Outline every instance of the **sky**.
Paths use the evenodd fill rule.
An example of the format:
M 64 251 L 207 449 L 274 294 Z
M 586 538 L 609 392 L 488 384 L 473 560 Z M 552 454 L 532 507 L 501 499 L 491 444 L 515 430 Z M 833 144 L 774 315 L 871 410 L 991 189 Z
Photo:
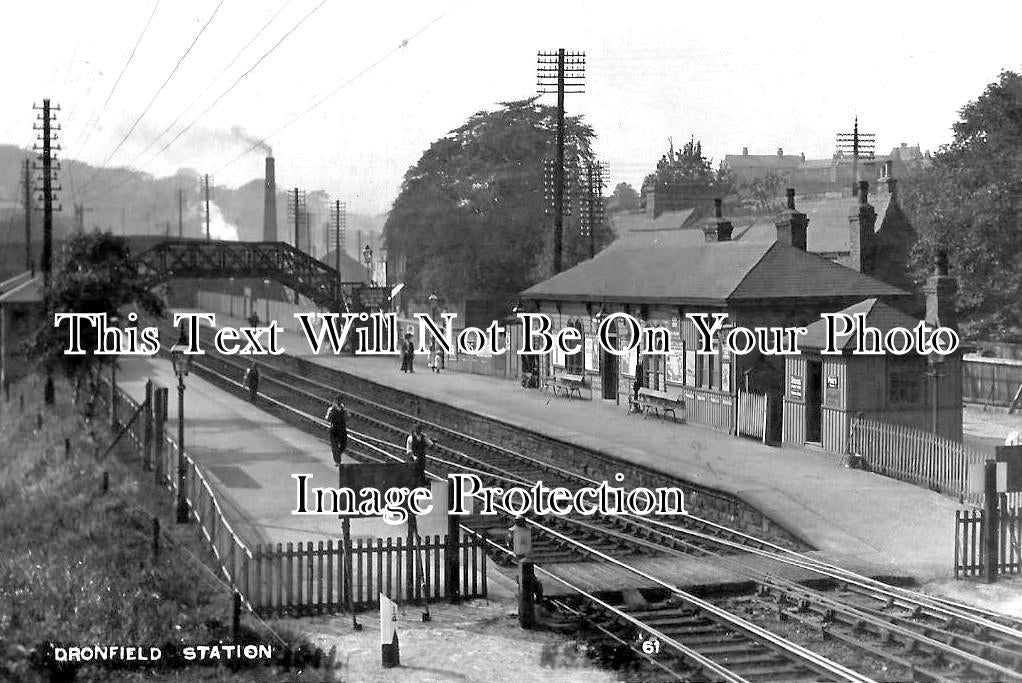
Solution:
M 623 3 L 456 0 L 358 3 L 330 0 L 54 0 L 40 3 L 4 1 L 4 40 L 0 42 L 4 91 L 0 104 L 0 143 L 31 146 L 36 106 L 45 98 L 60 106 L 62 156 L 112 168 L 131 166 L 161 177 L 184 167 L 212 175 L 216 185 L 236 186 L 262 176 L 264 151 L 248 149 L 259 140 L 273 148 L 279 186 L 324 190 L 347 203 L 349 213 L 378 213 L 388 210 L 400 189 L 403 174 L 430 144 L 476 112 L 536 94 L 536 52 L 561 48 L 586 52 L 586 93 L 567 96 L 566 113 L 584 116 L 597 132 L 596 153 L 609 164 L 609 186 L 625 180 L 637 188 L 673 139 L 677 147 L 694 134 L 715 164 L 727 153 L 804 153 L 809 158 L 830 158 L 836 133 L 850 131 L 856 115 L 862 131 L 875 133 L 879 155 L 904 142 L 934 151 L 949 141 L 958 110 L 1006 69 L 1022 70 L 1017 38 L 1022 3 L 808 2 Z M 103 201 L 104 185 L 77 177 L 75 191 L 86 204 Z M 169 146 L 165 144 L 189 123 L 193 125 Z

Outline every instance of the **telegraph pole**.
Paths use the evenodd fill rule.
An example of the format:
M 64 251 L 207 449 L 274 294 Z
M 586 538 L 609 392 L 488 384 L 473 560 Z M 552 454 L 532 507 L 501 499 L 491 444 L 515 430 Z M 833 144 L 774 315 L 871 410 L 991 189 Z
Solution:
M 31 215 L 33 207 L 32 196 L 31 160 L 27 157 L 24 162 L 23 176 L 24 190 L 25 230 L 26 245 L 25 258 L 25 265 L 26 271 L 35 271 L 32 263 L 31 244 Z
M 300 236 L 303 219 L 307 217 L 305 192 L 295 187 L 288 207 L 289 211 L 289 218 L 293 219 L 294 231 L 294 246 L 296 251 L 300 251 Z M 297 291 L 295 293 L 295 304 L 300 303 L 299 295 Z
M 44 280 L 44 286 L 48 288 L 51 282 L 52 260 L 52 216 L 54 209 L 53 202 L 55 195 L 61 188 L 53 183 L 55 172 L 59 170 L 59 164 L 55 164 L 53 154 L 60 149 L 56 142 L 55 131 L 59 130 L 59 125 L 52 125 L 55 118 L 54 111 L 59 111 L 59 106 L 51 107 L 49 99 L 44 99 L 42 107 L 32 107 L 43 111 L 38 117 L 42 122 L 41 126 L 37 124 L 32 127 L 41 131 L 40 139 L 42 143 L 41 152 L 38 157 L 41 163 L 37 170 L 41 170 L 43 213 L 44 218 L 43 231 L 43 249 L 41 264 Z M 60 211 L 59 205 L 56 210 Z
M 563 49 L 559 49 L 555 52 L 537 52 L 537 83 L 539 94 L 552 93 L 557 94 L 556 157 L 554 171 L 554 230 L 553 269 L 555 274 L 562 270 L 563 233 L 565 132 L 564 111 L 564 99 L 566 94 L 584 93 L 584 78 L 585 56 L 584 52 L 567 52 Z
M 205 173 L 204 178 L 205 215 L 206 229 L 206 236 L 207 240 L 211 240 L 210 227 L 210 176 Z
M 345 237 L 344 233 L 346 226 L 346 203 L 339 200 L 335 200 L 333 209 L 334 237 L 335 263 L 335 268 L 340 274 L 340 254 L 345 241 Z
M 183 237 L 183 213 L 184 193 L 183 189 L 178 189 L 178 207 L 179 211 L 178 224 L 178 237 L 181 238 Z M 169 231 L 168 234 L 169 237 Z
M 853 196 L 858 196 L 858 185 L 860 178 L 859 159 L 871 160 L 875 158 L 875 134 L 869 133 L 860 133 L 856 115 L 852 133 L 840 133 L 836 134 L 837 146 L 837 151 L 841 153 L 851 153 L 853 162 Z
M 587 162 L 586 167 L 586 184 L 584 189 L 585 209 L 581 211 L 580 219 L 581 237 L 588 238 L 589 246 L 589 257 L 593 258 L 595 254 L 595 232 L 597 227 L 603 223 L 604 215 L 603 197 L 602 193 L 604 185 L 603 181 L 606 165 L 601 162 Z

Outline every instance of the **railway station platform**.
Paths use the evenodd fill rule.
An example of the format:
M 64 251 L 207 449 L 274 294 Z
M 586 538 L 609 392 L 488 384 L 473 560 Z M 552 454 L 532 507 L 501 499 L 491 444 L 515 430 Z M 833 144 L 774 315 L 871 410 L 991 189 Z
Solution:
M 815 555 L 841 566 L 879 576 L 908 577 L 921 581 L 949 578 L 952 573 L 956 501 L 923 488 L 859 470 L 842 467 L 838 455 L 804 449 L 771 447 L 697 426 L 667 422 L 628 413 L 626 404 L 564 397 L 521 387 L 517 381 L 450 371 L 431 373 L 424 357 L 417 357 L 415 373 L 401 373 L 399 357 L 313 355 L 293 320 L 282 320 L 280 341 L 285 352 L 416 395 L 629 461 L 697 484 L 737 496 L 817 549 Z M 219 325 L 244 326 L 246 322 L 217 313 Z
M 322 438 L 304 432 L 243 399 L 229 394 L 194 374 L 187 376 L 184 405 L 186 452 L 206 471 L 229 520 L 239 535 L 251 546 L 256 544 L 316 541 L 341 537 L 340 522 L 335 515 L 300 516 L 290 514 L 296 508 L 297 484 L 292 473 L 311 473 L 310 486 L 337 486 L 337 473 L 325 432 Z M 146 380 L 151 379 L 168 388 L 169 397 L 167 432 L 176 438 L 178 426 L 177 397 L 177 379 L 168 360 L 160 358 L 121 357 L 118 368 L 118 386 L 138 402 L 144 399 Z M 381 519 L 353 519 L 350 526 L 353 540 L 405 535 L 407 526 L 389 525 Z M 446 534 L 446 521 L 419 517 L 420 534 Z

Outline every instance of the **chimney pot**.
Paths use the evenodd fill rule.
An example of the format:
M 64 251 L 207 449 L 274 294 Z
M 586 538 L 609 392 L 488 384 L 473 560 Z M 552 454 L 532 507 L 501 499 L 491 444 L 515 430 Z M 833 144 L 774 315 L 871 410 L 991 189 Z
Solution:
M 783 148 L 780 148 L 780 146 L 777 150 L 777 155 L 778 157 L 782 157 L 783 155 Z
M 901 142 L 900 145 L 901 148 L 907 148 L 907 143 L 903 142 Z
M 748 147 L 743 147 L 742 150 L 742 155 L 744 156 L 748 156 Z
M 893 160 L 887 160 L 884 165 L 883 177 L 888 178 L 893 177 Z
M 868 203 L 869 182 L 862 180 L 858 182 L 858 190 L 859 204 L 864 205 Z
M 786 202 L 788 210 L 795 210 L 795 188 L 786 188 Z

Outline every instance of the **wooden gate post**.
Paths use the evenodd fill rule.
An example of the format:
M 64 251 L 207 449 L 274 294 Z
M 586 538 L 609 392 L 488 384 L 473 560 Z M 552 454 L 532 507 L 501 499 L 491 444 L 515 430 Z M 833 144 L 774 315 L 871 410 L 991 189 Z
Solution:
M 519 563 L 518 610 L 519 623 L 522 629 L 531 629 L 535 627 L 535 577 L 534 564 L 530 561 L 522 559 Z
M 458 603 L 460 592 L 459 588 L 460 574 L 459 557 L 460 545 L 460 530 L 458 522 L 458 516 L 449 514 L 445 554 L 445 591 L 451 603 Z M 448 500 L 453 502 L 455 494 L 453 480 L 448 479 Z
M 142 412 L 143 424 L 143 436 L 142 465 L 143 469 L 147 471 L 151 469 L 151 459 L 153 444 L 153 408 L 154 384 L 152 380 L 148 379 L 145 386 L 145 408 Z
M 997 463 L 993 460 L 986 460 L 984 468 L 984 489 L 983 512 L 982 540 L 983 548 L 983 578 L 986 583 L 996 582 L 997 566 L 999 560 L 998 545 L 998 499 L 996 481 L 996 471 Z
M 166 447 L 165 428 L 167 414 L 168 388 L 160 386 L 155 388 L 153 399 L 153 455 L 156 484 L 162 486 L 164 481 L 163 454 Z

